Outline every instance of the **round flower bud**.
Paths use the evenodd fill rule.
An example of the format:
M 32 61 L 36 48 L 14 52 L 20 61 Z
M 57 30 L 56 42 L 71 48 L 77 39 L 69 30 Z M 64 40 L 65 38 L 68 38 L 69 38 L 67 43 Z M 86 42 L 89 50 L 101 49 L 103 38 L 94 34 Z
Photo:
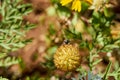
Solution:
M 59 47 L 54 55 L 54 63 L 57 68 L 62 70 L 65 71 L 72 71 L 76 69 L 80 64 L 80 59 L 81 59 L 78 48 L 74 47 L 75 46 L 68 44 L 64 44 L 66 45 L 63 45 Z

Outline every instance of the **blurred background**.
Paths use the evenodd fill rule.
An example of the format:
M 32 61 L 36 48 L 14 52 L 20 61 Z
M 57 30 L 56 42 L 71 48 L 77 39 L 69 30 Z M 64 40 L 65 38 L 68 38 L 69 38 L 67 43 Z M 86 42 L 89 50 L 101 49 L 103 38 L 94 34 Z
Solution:
M 30 30 L 26 32 L 26 35 L 24 39 L 31 39 L 31 41 L 26 45 L 22 48 L 18 49 L 20 50 L 10 52 L 9 56 L 13 56 L 19 58 L 20 58 L 19 63 L 20 64 L 16 64 L 9 66 L 11 67 L 0 68 L 0 75 L 7 78 L 11 80 L 70 80 L 71 77 L 78 77 L 78 72 L 75 71 L 71 73 L 72 72 L 66 72 L 56 69 L 53 62 L 53 55 L 59 46 L 64 43 L 65 37 L 62 29 L 66 29 L 72 22 L 72 25 L 76 31 L 77 32 L 81 32 L 83 35 L 85 40 L 91 40 L 91 36 L 87 33 L 86 34 L 85 29 L 84 27 L 89 25 L 88 19 L 90 18 L 92 11 L 93 10 L 87 10 L 85 13 L 84 10 L 81 14 L 81 19 L 79 19 L 75 16 L 77 16 L 77 13 L 71 12 L 67 9 L 63 7 L 58 3 L 60 1 L 54 0 L 23 0 L 24 5 L 25 4 L 29 4 L 28 3 L 32 5 L 32 12 L 31 12 L 27 15 L 23 16 L 23 20 L 24 22 L 28 22 L 36 25 L 35 26 L 35 27 Z M 120 58 L 119 60 L 120 55 L 120 51 L 117 47 L 117 49 L 114 49 L 113 52 L 115 54 L 110 53 L 99 53 L 100 57 L 98 57 L 103 59 L 103 61 L 99 63 L 101 64 L 96 65 L 96 67 L 99 66 L 95 71 L 93 71 L 95 75 L 98 71 L 105 71 L 105 68 L 108 64 L 110 59 L 113 63 L 117 61 L 120 63 Z M 112 0 L 108 6 L 110 6 L 110 7 L 115 14 L 116 16 L 114 20 L 113 19 L 114 24 L 112 28 L 111 27 L 111 32 L 114 37 L 119 37 L 118 33 L 120 33 L 120 0 Z M 88 55 L 88 51 L 85 49 L 80 49 L 80 52 L 81 56 L 84 56 L 81 65 L 82 65 L 84 69 L 89 70 L 86 59 L 85 59 Z M 79 40 L 71 40 L 71 43 L 75 43 L 79 42 Z M 2 20 L 2 16 L 1 15 L 0 20 Z M 114 80 L 112 77 L 110 80 Z M 84 20 L 85 22 L 85 23 L 83 22 Z

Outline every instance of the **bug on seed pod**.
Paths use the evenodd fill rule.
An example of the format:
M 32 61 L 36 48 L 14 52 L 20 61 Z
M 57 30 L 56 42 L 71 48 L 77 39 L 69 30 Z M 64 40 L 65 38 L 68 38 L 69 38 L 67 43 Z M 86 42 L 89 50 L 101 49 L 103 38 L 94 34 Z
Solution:
M 79 68 L 80 63 L 80 59 L 81 59 L 78 48 L 70 44 L 64 44 L 59 47 L 54 55 L 54 63 L 57 68 L 64 71 L 72 71 L 76 69 L 78 66 Z

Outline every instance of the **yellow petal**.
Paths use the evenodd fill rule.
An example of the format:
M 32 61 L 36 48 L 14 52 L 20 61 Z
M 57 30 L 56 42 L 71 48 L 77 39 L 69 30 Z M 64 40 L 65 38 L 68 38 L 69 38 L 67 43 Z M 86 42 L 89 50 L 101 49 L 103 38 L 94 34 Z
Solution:
M 80 12 L 81 10 L 81 4 L 80 0 L 74 0 L 72 4 L 72 10 L 74 10 Z
M 63 6 L 73 1 L 71 0 L 61 0 L 61 2 L 60 2 L 62 5 Z
M 93 3 L 93 0 L 84 0 L 87 2 L 91 4 Z

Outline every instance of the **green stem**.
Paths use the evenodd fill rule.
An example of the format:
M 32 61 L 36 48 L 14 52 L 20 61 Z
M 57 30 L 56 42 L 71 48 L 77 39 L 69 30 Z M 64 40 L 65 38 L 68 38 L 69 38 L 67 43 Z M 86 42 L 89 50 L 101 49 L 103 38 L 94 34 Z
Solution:
M 103 80 L 107 80 L 107 76 L 111 68 L 112 63 L 110 62 L 108 65 L 104 75 Z

